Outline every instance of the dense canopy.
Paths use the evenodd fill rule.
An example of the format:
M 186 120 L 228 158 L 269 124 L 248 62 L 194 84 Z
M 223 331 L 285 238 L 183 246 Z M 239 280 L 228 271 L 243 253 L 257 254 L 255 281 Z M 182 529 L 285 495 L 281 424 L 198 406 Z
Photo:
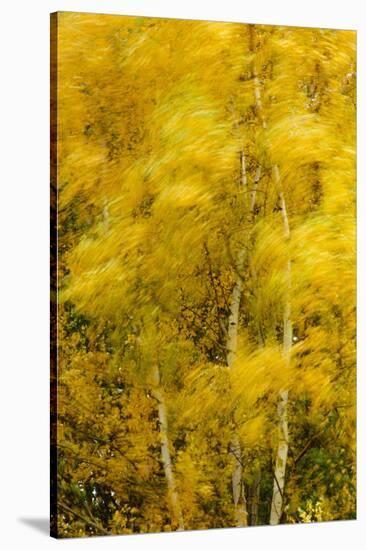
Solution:
M 53 532 L 58 537 L 71 537 L 346 519 L 355 517 L 355 89 L 355 33 L 351 31 L 68 13 L 56 14 L 57 48 L 53 81 L 57 91 L 57 177 L 51 183 L 57 191 L 57 324 L 58 364 L 53 373 L 53 441 L 57 458 L 52 466 Z

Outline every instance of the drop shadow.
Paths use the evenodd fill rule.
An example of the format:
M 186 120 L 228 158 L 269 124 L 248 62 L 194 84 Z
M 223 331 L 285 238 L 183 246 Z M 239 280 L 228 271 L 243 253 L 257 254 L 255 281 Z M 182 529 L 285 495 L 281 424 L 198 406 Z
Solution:
M 29 517 L 25 518 L 18 518 L 18 521 L 40 532 L 45 535 L 49 536 L 50 530 L 50 523 L 49 518 L 32 518 Z

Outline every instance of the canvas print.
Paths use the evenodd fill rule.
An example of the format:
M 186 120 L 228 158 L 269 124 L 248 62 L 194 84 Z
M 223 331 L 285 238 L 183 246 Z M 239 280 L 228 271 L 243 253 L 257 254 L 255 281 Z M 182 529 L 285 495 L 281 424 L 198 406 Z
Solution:
M 356 518 L 355 361 L 356 31 L 60 12 L 51 16 L 51 535 L 62 538 L 346 520 Z

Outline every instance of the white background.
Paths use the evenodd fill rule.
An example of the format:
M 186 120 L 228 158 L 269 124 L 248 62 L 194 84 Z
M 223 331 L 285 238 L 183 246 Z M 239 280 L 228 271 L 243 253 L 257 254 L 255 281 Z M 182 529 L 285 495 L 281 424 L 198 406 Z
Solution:
M 282 549 L 363 548 L 366 540 L 366 523 L 365 344 L 365 267 L 365 191 L 360 185 L 365 179 L 365 17 L 362 12 L 363 0 L 311 0 L 235 0 L 125 0 L 116 1 L 66 0 L 9 0 L 1 4 L 0 19 L 0 130 L 1 134 L 0 187 L 0 369 L 0 546 L 6 550 L 16 549 L 73 548 L 98 548 L 123 546 L 126 550 L 145 548 L 164 550 L 173 547 L 177 549 L 209 547 L 216 549 L 225 547 Z M 49 493 L 48 384 L 49 377 L 48 344 L 48 296 L 49 110 L 49 13 L 58 10 L 85 11 L 310 26 L 358 29 L 359 128 L 358 217 L 359 309 L 358 378 L 359 396 L 358 491 L 359 497 L 357 521 L 326 524 L 231 529 L 206 532 L 165 534 L 56 541 L 47 537 L 47 526 Z

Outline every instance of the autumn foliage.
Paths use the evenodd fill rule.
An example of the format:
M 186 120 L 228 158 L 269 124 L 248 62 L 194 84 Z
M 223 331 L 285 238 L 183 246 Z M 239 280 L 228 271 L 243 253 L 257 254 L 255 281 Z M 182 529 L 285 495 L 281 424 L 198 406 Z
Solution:
M 57 171 L 51 185 L 57 190 L 57 371 L 53 371 L 52 531 L 55 536 L 70 537 L 350 519 L 355 517 L 355 121 L 355 32 L 347 31 L 68 13 L 58 13 L 54 17 L 54 86 L 57 93 L 57 109 L 54 113 Z

